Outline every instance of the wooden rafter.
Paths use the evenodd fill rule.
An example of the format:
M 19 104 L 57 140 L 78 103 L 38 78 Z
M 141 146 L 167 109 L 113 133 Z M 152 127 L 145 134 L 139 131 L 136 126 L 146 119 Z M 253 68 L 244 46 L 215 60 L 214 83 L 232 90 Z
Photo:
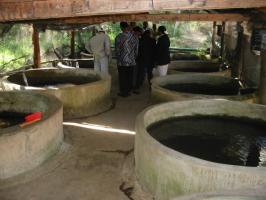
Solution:
M 255 8 L 266 7 L 266 1 L 264 0 L 153 0 L 154 2 L 154 8 L 159 10 L 162 9 L 170 9 L 175 8 L 185 10 L 191 10 L 196 9 L 194 10 L 207 9 L 222 9 L 243 8 Z
M 60 20 L 60 22 L 68 24 L 96 24 L 104 22 L 109 22 L 130 21 L 155 21 L 153 22 L 160 21 L 248 21 L 249 17 L 241 15 L 242 14 L 135 14 L 133 15 L 119 15 L 97 16 L 92 16 L 86 17 L 72 18 L 64 19 Z
M 266 7 L 266 0 L 74 0 L 23 0 L 0 0 L 0 22 L 30 20 L 48 19 L 65 18 L 86 16 L 105 15 L 129 13 L 158 11 L 169 10 L 191 10 L 195 9 L 197 10 L 220 9 L 243 8 L 257 8 Z

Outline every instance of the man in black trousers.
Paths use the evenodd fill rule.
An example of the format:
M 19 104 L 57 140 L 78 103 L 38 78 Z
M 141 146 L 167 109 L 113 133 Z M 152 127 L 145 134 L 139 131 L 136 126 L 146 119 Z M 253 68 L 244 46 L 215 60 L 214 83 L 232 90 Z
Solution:
M 122 32 L 116 37 L 115 42 L 115 51 L 117 59 L 118 70 L 119 80 L 120 91 L 118 95 L 124 97 L 128 97 L 130 94 L 131 89 L 132 91 L 133 79 L 133 69 L 135 65 L 136 67 L 136 60 L 138 53 L 138 43 L 139 43 L 138 39 L 130 30 L 130 28 L 127 22 L 121 22 L 120 25 Z
M 156 40 L 152 37 L 152 33 L 151 30 L 147 29 L 143 34 L 141 38 L 139 43 L 138 70 L 137 79 L 134 92 L 139 94 L 139 90 L 143 83 L 145 78 L 145 74 L 147 73 L 147 77 L 148 79 L 149 85 L 151 85 L 152 73 L 152 71 L 155 65 L 155 58 Z

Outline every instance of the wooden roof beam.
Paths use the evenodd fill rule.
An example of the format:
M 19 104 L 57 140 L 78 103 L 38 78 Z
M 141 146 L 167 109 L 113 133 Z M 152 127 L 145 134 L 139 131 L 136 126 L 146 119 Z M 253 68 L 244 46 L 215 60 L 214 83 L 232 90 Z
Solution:
M 248 21 L 249 17 L 248 16 L 244 16 L 240 14 L 137 14 L 133 15 L 120 15 L 98 16 L 90 16 L 86 17 L 70 18 L 59 20 L 59 22 L 69 24 L 99 24 L 105 22 L 110 22 L 131 21 L 151 21 L 155 22 L 160 21 L 237 21 Z
M 118 14 L 140 12 L 147 12 L 169 10 L 198 10 L 221 9 L 244 8 L 255 8 L 266 7 L 266 0 L 74 0 L 24 0 L 0 0 L 0 22 L 16 21 L 61 18 L 85 16 Z
M 174 8 L 184 10 L 199 10 L 204 9 L 208 10 L 213 9 L 223 9 L 244 8 L 255 8 L 266 7 L 266 1 L 264 0 L 153 0 L 154 2 L 154 8 L 158 10 L 165 9 L 170 9 Z

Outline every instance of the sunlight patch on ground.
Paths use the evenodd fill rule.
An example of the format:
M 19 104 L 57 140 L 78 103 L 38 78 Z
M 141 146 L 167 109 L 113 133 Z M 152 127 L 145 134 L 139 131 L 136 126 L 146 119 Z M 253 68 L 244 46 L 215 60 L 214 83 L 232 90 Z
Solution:
M 133 131 L 128 130 L 124 129 L 118 129 L 111 127 L 103 125 L 96 124 L 92 124 L 83 122 L 81 123 L 69 122 L 63 122 L 63 125 L 69 126 L 73 126 L 89 129 L 94 130 L 98 130 L 108 132 L 120 133 L 127 134 L 135 135 L 135 132 Z

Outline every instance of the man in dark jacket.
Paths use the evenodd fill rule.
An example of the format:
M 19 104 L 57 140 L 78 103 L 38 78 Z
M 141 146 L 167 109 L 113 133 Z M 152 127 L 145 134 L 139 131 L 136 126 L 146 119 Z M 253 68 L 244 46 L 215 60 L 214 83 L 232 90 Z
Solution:
M 151 32 L 148 28 L 143 34 L 140 40 L 139 45 L 139 50 L 138 61 L 139 63 L 138 68 L 138 72 L 135 90 L 136 92 L 142 86 L 145 76 L 145 72 L 147 72 L 147 75 L 149 83 L 152 77 L 152 71 L 154 67 L 155 63 L 155 49 L 156 43 L 155 39 L 151 37 Z
M 170 41 L 168 36 L 166 33 L 166 29 L 164 26 L 160 26 L 158 29 L 159 38 L 158 39 L 156 46 L 156 57 L 157 70 L 157 74 L 160 76 L 164 76 L 167 74 L 168 66 L 170 62 L 170 51 L 169 53 Z

